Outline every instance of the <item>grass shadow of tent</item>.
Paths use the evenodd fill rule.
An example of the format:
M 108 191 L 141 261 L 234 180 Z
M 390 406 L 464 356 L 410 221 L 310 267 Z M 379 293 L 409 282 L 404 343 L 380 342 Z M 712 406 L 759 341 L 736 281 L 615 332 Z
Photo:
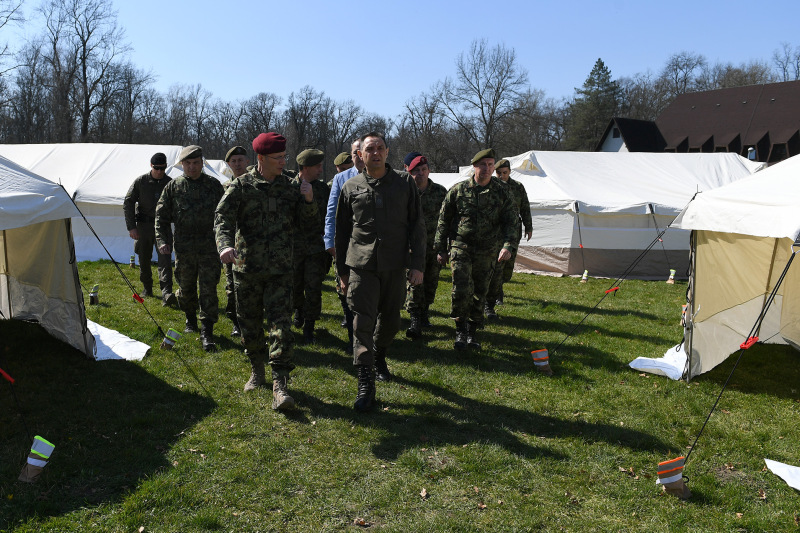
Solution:
M 15 389 L 26 424 L 32 433 L 41 435 L 57 446 L 39 481 L 30 485 L 16 481 L 31 443 L 7 382 L 0 383 L 0 427 L 4 428 L 0 440 L 0 529 L 12 528 L 33 516 L 59 516 L 81 508 L 119 501 L 143 480 L 170 465 L 166 453 L 185 432 L 210 413 L 217 405 L 209 398 L 180 390 L 153 376 L 136 364 L 119 361 L 98 363 L 46 334 L 38 325 L 4 320 L 0 324 L 0 365 L 16 380 Z

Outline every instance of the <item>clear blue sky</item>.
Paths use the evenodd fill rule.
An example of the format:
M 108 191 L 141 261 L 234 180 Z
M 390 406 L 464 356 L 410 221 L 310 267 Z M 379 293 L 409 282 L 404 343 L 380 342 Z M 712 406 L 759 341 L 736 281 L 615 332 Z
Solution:
M 598 57 L 603 59 L 615 79 L 650 70 L 659 71 L 671 54 L 685 50 L 702 54 L 711 62 L 741 62 L 754 59 L 769 60 L 782 41 L 799 46 L 800 0 L 776 0 L 768 2 L 685 0 L 662 2 L 619 0 L 611 2 L 588 1 L 542 2 L 531 0 L 442 2 L 411 0 L 403 2 L 362 2 L 243 0 L 116 0 L 114 4 L 133 50 L 129 58 L 140 68 L 151 69 L 158 79 L 155 87 L 164 92 L 175 83 L 198 84 L 224 100 L 240 100 L 266 90 L 283 97 L 307 84 L 337 100 L 353 99 L 368 111 L 392 117 L 402 112 L 404 103 L 446 76 L 453 76 L 456 56 L 469 48 L 472 39 L 487 38 L 492 45 L 499 43 L 515 49 L 520 64 L 528 70 L 531 86 L 556 99 L 569 96 L 583 83 Z M 37 26 L 28 23 L 25 34 L 34 34 Z

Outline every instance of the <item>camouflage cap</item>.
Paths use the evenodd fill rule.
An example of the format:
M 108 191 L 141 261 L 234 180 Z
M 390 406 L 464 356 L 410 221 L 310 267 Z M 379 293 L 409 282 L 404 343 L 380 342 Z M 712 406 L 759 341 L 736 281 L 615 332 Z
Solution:
M 246 151 L 243 147 L 239 146 L 235 146 L 227 152 L 223 161 L 227 162 L 235 155 L 247 155 Z
M 334 165 L 338 166 L 341 165 L 352 163 L 352 155 L 348 152 L 341 152 L 334 160 Z
M 497 160 L 495 163 L 495 169 L 498 169 L 506 167 L 510 169 L 510 164 L 508 160 L 503 158 L 504 159 Z
M 297 163 L 302 166 L 313 166 L 323 162 L 324 158 L 324 154 L 321 150 L 313 149 L 306 149 L 298 154 L 296 158 Z
M 202 152 L 202 148 L 196 145 L 191 145 L 184 148 L 180 153 L 179 158 L 179 162 L 189 159 L 199 158 L 203 156 Z
M 489 158 L 496 159 L 495 151 L 491 148 L 489 148 L 480 151 L 473 157 L 470 163 L 474 165 L 480 160 L 485 158 Z

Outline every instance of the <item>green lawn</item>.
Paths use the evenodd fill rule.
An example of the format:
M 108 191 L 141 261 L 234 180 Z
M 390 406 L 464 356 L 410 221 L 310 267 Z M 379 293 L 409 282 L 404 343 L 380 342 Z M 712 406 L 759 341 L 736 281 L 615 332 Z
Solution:
M 797 493 L 765 468 L 763 457 L 798 465 L 800 383 L 796 352 L 784 346 L 757 346 L 748 351 L 685 469 L 693 496 L 687 503 L 663 494 L 655 484 L 657 463 L 687 453 L 732 366 L 733 359 L 688 384 L 640 374 L 626 365 L 637 356 L 659 357 L 682 337 L 678 321 L 686 284 L 626 281 L 617 295 L 609 296 L 550 360 L 556 375 L 549 379 L 534 371 L 529 351 L 546 346 L 552 350 L 597 302 L 611 282 L 516 275 L 506 289 L 506 304 L 498 309 L 502 319 L 481 332 L 482 352 L 453 352 L 453 326 L 449 318 L 449 270 L 444 271 L 426 340 L 411 342 L 400 332 L 388 355 L 395 382 L 378 385 L 378 407 L 370 414 L 357 414 L 351 409 L 357 388 L 351 358 L 343 352 L 347 334 L 339 325 L 339 302 L 328 278 L 316 346 L 298 346 L 290 390 L 300 408 L 287 415 L 270 410 L 271 391 L 241 392 L 250 370 L 240 346 L 229 338 L 230 323 L 223 317 L 217 327 L 220 351 L 206 355 L 195 334 L 184 335 L 175 351 L 160 350 L 160 334 L 109 262 L 80 263 L 82 285 L 101 284 L 100 305 L 87 307 L 88 317 L 154 347 L 142 363 L 90 361 L 31 325 L 0 320 L 0 366 L 17 379 L 15 390 L 29 429 L 57 445 L 41 479 L 33 485 L 16 482 L 30 442 L 8 383 L 0 380 L 0 529 L 14 531 L 336 531 L 340 530 L 395 531 L 681 531 L 797 531 L 800 509 Z M 145 304 L 162 327 L 183 330 L 182 314 L 149 297 Z M 139 288 L 137 270 L 122 269 Z

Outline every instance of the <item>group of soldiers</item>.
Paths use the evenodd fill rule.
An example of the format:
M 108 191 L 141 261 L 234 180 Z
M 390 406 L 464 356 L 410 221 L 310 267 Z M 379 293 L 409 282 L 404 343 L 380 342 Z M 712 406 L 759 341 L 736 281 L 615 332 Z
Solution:
M 428 159 L 416 151 L 404 157 L 404 171 L 395 171 L 386 163 L 389 151 L 384 136 L 373 131 L 353 141 L 350 153 L 341 153 L 334 161 L 338 172 L 328 186 L 322 179 L 324 152 L 310 149 L 297 154 L 298 171 L 286 170 L 286 138 L 271 131 L 252 140 L 257 164 L 250 166 L 247 150 L 237 145 L 224 157 L 234 176 L 225 184 L 204 173 L 202 149 L 196 145 L 182 149 L 179 158 L 184 174 L 174 180 L 166 176 L 167 157 L 159 152 L 151 158 L 151 171 L 133 181 L 124 203 L 126 224 L 140 259 L 142 296 L 152 296 L 151 256 L 156 246 L 162 305 L 176 305 L 186 314 L 186 332 L 198 332 L 205 351 L 215 351 L 213 331 L 218 315 L 217 286 L 223 264 L 226 275 L 227 315 L 233 323 L 232 336 L 239 336 L 252 368 L 245 392 L 268 386 L 266 364 L 271 368 L 272 408 L 280 411 L 296 405 L 287 388 L 293 364 L 294 326 L 302 330 L 303 342 L 314 343 L 315 322 L 320 318 L 322 283 L 335 259 L 336 284 L 358 380 L 355 410 L 368 411 L 375 403 L 376 381 L 391 381 L 386 352 L 400 328 L 400 310 L 405 305 L 411 319 L 405 336 L 416 340 L 430 324 L 429 309 L 435 297 L 441 268 L 450 262 L 453 282 L 451 311 L 456 327 L 454 349 L 481 348 L 477 333 L 485 319 L 497 319 L 495 306 L 503 300 L 502 284 L 510 279 L 523 225 L 528 240 L 531 235 L 531 219 L 525 187 L 511 179 L 509 162 L 496 159 L 493 149 L 480 150 L 471 161 L 475 175 L 448 190 L 431 180 Z M 171 254 L 174 250 L 178 291 L 172 292 Z

